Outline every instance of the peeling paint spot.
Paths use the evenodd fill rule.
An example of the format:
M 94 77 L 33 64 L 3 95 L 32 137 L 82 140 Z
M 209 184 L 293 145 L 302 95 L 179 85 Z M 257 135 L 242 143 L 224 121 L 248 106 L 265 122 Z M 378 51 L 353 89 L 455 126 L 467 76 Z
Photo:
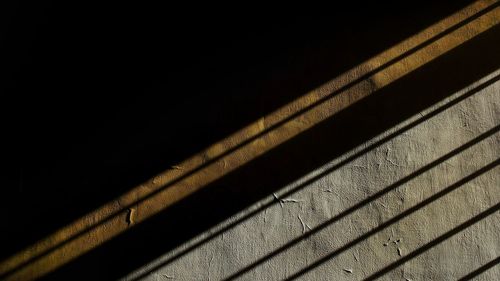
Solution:
M 274 192 L 273 194 L 274 198 L 280 203 L 281 208 L 283 208 L 283 203 Z
M 390 241 L 391 241 L 391 237 L 389 237 L 387 241 L 384 243 L 383 244 L 384 247 L 388 246 Z
M 133 224 L 135 221 L 136 210 L 133 208 L 129 208 L 128 211 L 126 221 L 128 224 L 129 225 Z
M 307 229 L 312 230 L 310 226 L 305 223 L 300 216 L 299 214 L 298 216 L 297 216 L 300 222 L 301 222 L 302 228 L 302 233 L 305 233 Z
M 381 205 L 386 209 L 388 209 L 387 205 L 385 205 L 385 204 L 381 202 L 376 202 Z
M 297 203 L 302 202 L 301 200 L 293 199 L 281 199 L 281 202 L 286 203 Z
M 273 194 L 273 198 L 274 196 L 275 200 L 279 201 L 279 202 L 282 208 L 284 204 L 285 203 L 299 203 L 303 201 L 301 200 L 290 198 L 282 199 L 278 197 L 274 192 Z
M 386 162 L 387 161 L 393 165 L 399 167 L 401 166 L 397 164 L 390 159 L 388 158 L 386 158 Z

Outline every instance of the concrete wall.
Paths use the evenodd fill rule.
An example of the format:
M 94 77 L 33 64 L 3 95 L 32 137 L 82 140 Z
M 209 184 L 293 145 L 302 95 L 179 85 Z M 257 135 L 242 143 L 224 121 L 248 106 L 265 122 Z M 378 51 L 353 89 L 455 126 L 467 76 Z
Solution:
M 164 9 L 144 8 L 143 29 L 135 27 L 135 20 L 125 20 L 130 13 L 118 13 L 114 5 L 95 13 L 99 18 L 92 26 L 80 19 L 92 11 L 80 11 L 80 18 L 49 9 L 47 26 L 34 41 L 32 58 L 7 60 L 20 71 L 7 71 L 12 78 L 5 88 L 13 92 L 24 114 L 6 130 L 11 142 L 10 165 L 1 212 L 7 215 L 0 236 L 0 279 L 11 280 L 363 280 L 415 280 L 498 279 L 500 256 L 500 175 L 499 171 L 500 141 L 500 8 L 497 0 L 479 0 L 437 4 L 415 3 L 411 9 L 385 1 L 365 6 L 336 7 L 335 13 L 324 16 L 302 11 L 307 17 L 290 15 L 278 23 L 272 13 L 258 24 L 236 13 L 212 22 L 212 13 L 196 18 L 207 25 L 194 24 L 177 29 L 179 16 L 164 21 Z M 44 90 L 54 94 L 29 97 Z M 127 7 L 140 18 L 141 12 L 133 7 Z M 116 22 L 125 23 L 114 33 Z M 17 49 L 13 42 L 5 50 Z
M 294 173 L 294 167 L 318 157 L 329 150 L 324 147 L 357 141 L 355 130 L 368 130 L 373 126 L 385 129 L 350 149 L 337 154 L 320 167 L 268 195 L 263 199 L 130 275 L 122 280 L 373 280 L 453 280 L 475 277 L 479 280 L 496 280 L 500 274 L 499 266 L 480 268 L 484 265 L 497 265 L 500 254 L 500 170 L 498 166 L 500 153 L 500 84 L 497 71 L 485 72 L 470 83 L 466 82 L 467 68 L 477 71 L 485 65 L 477 61 L 471 64 L 466 49 L 472 50 L 487 42 L 480 36 L 455 50 L 434 60 L 375 92 L 370 106 L 366 100 L 351 104 L 345 111 L 353 110 L 348 125 L 339 127 L 334 121 L 345 117 L 341 112 L 332 116 L 330 122 L 311 133 L 308 140 L 294 147 L 304 150 L 298 157 L 281 152 L 280 167 L 272 167 L 273 173 Z M 439 97 L 445 88 L 451 91 L 443 99 L 419 108 L 409 104 Z M 391 126 L 384 127 L 391 115 L 399 116 L 405 111 L 409 117 L 399 119 Z M 250 189 L 259 190 L 259 174 L 255 174 Z M 245 185 L 243 177 L 228 182 L 234 186 Z M 464 82 L 463 86 L 447 88 L 454 79 Z M 393 96 L 374 100 L 390 92 Z M 261 178 L 267 180 L 273 176 L 265 173 Z M 370 82 L 378 85 L 376 75 Z M 426 58 L 423 52 L 415 60 Z M 247 194 L 229 193 L 235 197 Z M 214 202 L 213 208 L 220 207 Z
M 123 280 L 130 280 L 137 276 L 147 280 L 287 280 L 297 272 L 300 280 L 365 280 L 375 276 L 385 280 L 457 280 L 500 256 L 500 170 L 498 166 L 500 153 L 500 82 L 494 82 L 500 73 L 496 72 L 459 91 L 444 101 L 416 115 L 276 192 L 277 199 L 271 195 L 210 231 L 173 251 Z M 478 276 L 476 280 L 496 280 L 500 274 L 500 268 L 496 266 Z M 211 237 L 209 241 L 173 261 L 172 257 L 207 236 Z M 209 235 L 248 213 L 252 213 L 250 218 L 214 236 Z

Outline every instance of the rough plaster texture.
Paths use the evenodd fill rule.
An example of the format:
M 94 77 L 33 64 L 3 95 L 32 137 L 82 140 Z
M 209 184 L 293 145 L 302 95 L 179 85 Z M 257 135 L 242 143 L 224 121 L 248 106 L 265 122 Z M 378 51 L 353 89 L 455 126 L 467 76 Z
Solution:
M 301 280 L 362 280 L 391 265 L 400 262 L 379 278 L 383 280 L 456 280 L 500 256 L 500 213 L 497 205 L 500 201 L 500 170 L 495 162 L 500 155 L 500 134 L 497 128 L 500 124 L 500 82 L 495 83 L 410 129 L 323 176 L 291 195 L 281 198 L 281 194 L 329 168 L 356 151 L 369 146 L 398 129 L 427 115 L 489 79 L 492 75 L 419 114 L 315 171 L 195 239 L 124 279 L 131 280 L 185 248 L 241 216 L 269 202 L 276 202 L 245 221 L 215 237 L 182 257 L 146 275 L 142 280 L 228 280 L 236 273 L 287 244 L 321 226 L 321 230 L 310 235 L 240 275 L 233 280 L 284 280 L 306 268 L 312 267 L 297 278 Z M 331 223 L 340 213 L 388 187 L 394 189 Z M 498 280 L 500 268 L 496 266 L 477 276 L 477 280 Z M 493 211 L 481 217 L 481 212 Z M 323 256 L 328 258 L 316 264 Z
M 233 135 L 145 183 L 71 224 L 0 266 L 0 274 L 34 257 L 33 261 L 8 280 L 31 280 L 48 273 L 123 233 L 129 233 L 178 202 L 191 202 L 188 197 L 221 185 L 219 179 L 228 176 L 229 189 L 221 196 L 231 201 L 231 196 L 252 196 L 260 200 L 239 212 L 223 222 L 123 278 L 127 280 L 293 280 L 359 280 L 379 278 L 389 280 L 455 280 L 500 256 L 498 212 L 500 199 L 498 170 L 500 113 L 499 94 L 498 72 L 485 76 L 498 66 L 498 55 L 492 52 L 492 45 L 498 44 L 498 8 L 441 38 L 440 33 L 468 17 L 491 1 L 480 1 L 477 7 L 459 14 L 407 40 L 282 108 L 274 114 L 264 117 Z M 306 146 L 297 149 L 297 142 L 274 162 L 283 168 L 269 167 L 273 172 L 293 174 L 293 183 L 277 186 L 285 177 L 263 170 L 247 168 L 248 163 L 266 164 L 261 159 L 301 135 L 310 134 L 309 129 L 314 132 Z M 349 132 L 336 131 L 323 124 L 360 103 L 369 98 L 373 106 L 368 114 L 357 109 L 350 116 L 363 123 L 369 138 L 360 140 L 354 123 L 344 116 L 344 125 L 333 125 Z M 457 71 L 456 77 L 469 81 L 472 75 L 474 84 L 456 92 L 441 66 L 478 68 Z M 244 181 L 246 176 L 258 183 L 259 179 L 280 190 L 265 192 L 266 198 L 261 199 L 262 190 Z M 165 226 L 163 221 L 153 230 L 176 232 L 175 221 L 183 219 L 176 216 Z M 139 236 L 119 249 L 129 254 L 133 246 L 140 250 L 142 241 Z M 392 128 L 372 137 L 369 125 L 380 126 L 369 118 L 385 122 L 379 128 Z M 327 100 L 267 132 L 282 120 L 322 100 Z M 495 280 L 499 274 L 497 266 L 478 276 L 484 280 Z M 417 51 L 398 57 L 433 36 L 440 38 Z M 433 90 L 432 86 L 441 87 L 434 74 L 457 93 L 450 96 L 443 89 Z M 324 156 L 337 153 L 324 145 L 352 149 L 323 161 Z M 475 63 L 469 56 L 463 66 L 459 59 L 485 49 Z M 427 82 L 426 93 L 421 93 L 422 103 L 417 99 L 419 81 Z M 344 137 L 364 142 L 354 148 L 339 139 Z M 222 207 L 204 202 L 203 208 L 193 204 L 191 210 Z M 309 155 L 307 145 L 315 145 L 315 138 L 322 138 L 314 152 Z M 407 105 L 413 116 L 392 107 Z M 413 92 L 406 97 L 418 105 L 413 107 L 403 100 L 406 91 Z M 339 90 L 360 77 L 365 77 L 343 92 Z M 389 117 L 393 112 L 401 118 L 395 126 Z M 289 157 L 305 163 L 287 163 L 287 153 L 295 154 Z M 180 227 L 190 224 L 212 225 L 195 219 Z M 93 277 L 110 280 L 97 266 L 94 271 L 104 275 Z M 438 102 L 418 113 L 414 109 Z M 372 101 L 383 91 L 381 104 Z M 286 169 L 301 166 L 296 175 Z M 475 44 L 467 45 L 475 37 L 481 37 Z M 241 143 L 247 144 L 225 155 Z M 378 68 L 399 57 L 397 62 Z M 316 168 L 304 176 L 303 170 Z M 83 274 L 73 278 L 88 280 Z M 145 238 L 153 236 L 142 229 Z M 417 80 L 406 79 L 409 73 Z M 386 90 L 401 81 L 400 86 Z M 238 174 L 238 168 L 249 171 Z M 135 270 L 125 266 L 126 273 Z M 337 90 L 341 94 L 328 97 Z M 48 249 L 48 254 L 37 257 Z

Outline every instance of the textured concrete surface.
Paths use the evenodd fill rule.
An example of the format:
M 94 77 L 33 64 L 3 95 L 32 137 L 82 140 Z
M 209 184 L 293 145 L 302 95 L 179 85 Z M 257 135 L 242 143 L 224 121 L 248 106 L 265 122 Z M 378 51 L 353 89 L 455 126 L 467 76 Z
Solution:
M 373 144 L 401 128 L 428 115 L 496 76 L 498 72 L 470 86 L 437 105 L 417 115 L 290 185 L 190 242 L 124 279 L 131 280 L 171 257 L 196 241 L 269 202 L 275 202 L 246 221 L 214 237 L 208 242 L 176 260 L 147 274 L 141 280 L 285 280 L 295 273 L 307 268 L 299 280 L 363 280 L 388 267 L 392 270 L 380 276 L 380 280 L 455 280 L 464 276 L 500 256 L 500 214 L 498 205 L 500 201 L 500 170 L 497 165 L 500 154 L 500 81 L 491 85 L 412 128 L 388 140 L 333 171 L 328 169 L 356 152 Z M 478 276 L 476 280 L 497 280 L 500 275 L 500 267 L 496 266 Z M 293 193 L 281 198 L 284 193 L 318 174 L 322 176 Z M 368 202 L 363 201 L 388 188 L 392 190 Z M 355 210 L 350 211 L 361 202 L 366 203 Z M 481 217 L 481 213 L 490 211 L 494 212 Z M 239 276 L 240 270 L 250 269 Z M 262 262 L 252 266 L 257 260 Z
M 496 82 L 497 72 L 479 80 L 435 105 L 422 111 L 284 188 L 235 216 L 124 279 L 163 280 L 168 279 L 191 280 L 371 280 L 379 278 L 385 280 L 454 280 L 466 276 L 500 255 L 499 227 L 500 175 L 498 167 L 500 111 L 500 84 Z M 443 45 L 437 44 L 390 69 L 373 76 L 369 82 L 377 88 L 383 87 L 395 79 L 407 66 L 423 61 Z M 496 280 L 500 273 L 497 266 L 477 276 L 481 280 Z M 364 91 L 362 86 L 353 91 L 351 100 Z M 442 44 L 448 44 L 452 39 L 446 37 Z M 238 222 L 249 214 L 251 218 Z M 383 114 L 391 114 L 390 108 Z
M 72 278 L 109 280 L 105 266 L 99 268 L 99 259 L 110 255 L 123 262 L 124 273 L 137 269 L 134 264 L 154 261 L 123 278 L 127 280 L 294 280 L 370 280 L 378 278 L 390 280 L 452 280 L 465 276 L 499 256 L 498 228 L 499 190 L 498 158 L 500 114 L 498 73 L 499 9 L 494 1 L 479 1 L 469 8 L 434 25 L 365 62 L 274 112 L 264 117 L 88 214 L 0 264 L 0 273 L 12 280 L 30 280 L 49 273 L 46 280 Z M 479 276 L 493 281 L 498 267 Z M 127 256 L 142 255 L 138 262 L 127 264 Z

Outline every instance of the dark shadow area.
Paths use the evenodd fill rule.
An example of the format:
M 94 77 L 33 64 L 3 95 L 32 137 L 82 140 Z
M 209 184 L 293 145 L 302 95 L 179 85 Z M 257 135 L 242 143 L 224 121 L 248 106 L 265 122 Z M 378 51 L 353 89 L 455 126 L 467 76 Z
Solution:
M 370 276 L 364 280 L 366 281 L 375 280 L 379 278 L 389 272 L 402 265 L 412 259 L 440 244 L 453 236 L 478 222 L 495 213 L 500 210 L 500 203 L 498 203 L 484 211 L 463 223 L 448 231 L 430 242 L 407 255 L 398 260 L 397 262 L 393 263 Z M 483 267 L 470 274 L 478 274 L 483 271 L 487 268 L 493 266 L 489 263 Z
M 400 79 L 275 149 L 242 167 L 154 217 L 130 230 L 46 277 L 46 280 L 113 280 L 150 261 L 241 210 L 294 180 L 368 140 L 413 115 L 434 104 L 492 72 L 500 66 L 500 56 L 496 47 L 500 44 L 499 28 L 495 27 Z
M 499 264 L 500 264 L 500 257 L 497 257 L 497 258 L 487 263 L 473 271 L 459 279 L 458 281 L 462 281 L 471 280 L 476 277 L 480 275 L 491 268 Z
M 2 134 L 6 143 L 2 148 L 2 160 L 7 168 L 2 171 L 2 196 L 0 208 L 5 220 L 0 237 L 2 244 L 1 259 L 10 255 L 187 157 L 282 105 L 304 94 L 352 67 L 456 11 L 473 1 L 452 1 L 435 4 L 415 2 L 411 6 L 383 1 L 374 4 L 337 6 L 326 13 L 300 7 L 300 13 L 284 13 L 260 7 L 248 7 L 227 14 L 227 7 L 185 7 L 90 3 L 80 6 L 60 1 L 32 4 L 22 3 L 4 4 L 0 42 L 2 109 Z M 271 188 L 264 187 L 240 203 L 238 198 L 225 214 L 216 213 L 193 230 L 181 231 L 172 238 L 172 246 L 200 231 L 266 193 Z M 297 167 L 297 176 L 325 161 L 323 156 L 314 156 Z M 130 265 L 136 266 L 159 254 L 154 252 L 138 256 Z M 235 177 L 217 185 L 213 192 L 233 186 Z M 257 163 L 266 162 L 267 156 L 238 172 L 247 176 Z M 272 181 L 275 189 L 288 180 L 283 175 Z M 236 188 L 231 195 L 244 194 L 251 190 Z M 200 205 L 193 218 L 204 208 Z M 108 271 L 114 276 L 115 268 Z

